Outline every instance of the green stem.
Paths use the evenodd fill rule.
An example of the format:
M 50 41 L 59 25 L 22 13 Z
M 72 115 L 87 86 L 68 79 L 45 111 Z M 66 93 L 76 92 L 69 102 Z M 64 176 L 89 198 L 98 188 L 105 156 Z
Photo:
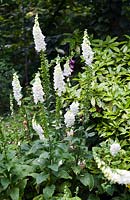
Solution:
M 40 71 L 41 69 L 41 75 L 43 82 L 43 88 L 45 93 L 46 99 L 49 99 L 50 95 L 50 80 L 49 71 L 49 67 L 48 62 L 44 54 L 44 52 L 41 52 L 40 56 L 41 62 L 41 66 Z
M 61 99 L 57 94 L 56 96 L 56 115 L 55 113 L 56 121 L 56 126 L 59 127 L 60 127 L 61 121 L 60 113 L 61 109 Z
M 42 117 L 42 121 L 44 129 L 44 133 L 45 137 L 49 137 L 49 127 L 48 129 L 49 125 L 49 122 L 47 118 L 45 106 L 43 104 L 43 110 Z
M 83 92 L 84 91 L 83 97 L 84 95 L 83 103 L 85 112 L 84 113 L 85 121 L 88 122 L 89 120 L 89 112 L 90 102 L 92 94 L 91 86 L 92 76 L 92 70 L 90 66 L 86 66 L 85 71 L 86 80 L 83 87 L 84 88 Z

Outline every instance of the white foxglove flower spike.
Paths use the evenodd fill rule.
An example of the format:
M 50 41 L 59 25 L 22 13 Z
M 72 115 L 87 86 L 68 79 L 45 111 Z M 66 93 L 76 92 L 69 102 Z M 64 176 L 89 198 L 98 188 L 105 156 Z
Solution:
M 79 111 L 79 104 L 76 100 L 76 102 L 74 102 L 70 105 L 70 109 L 73 113 L 75 117 Z
M 68 59 L 64 65 L 64 68 L 63 75 L 67 77 L 71 75 L 72 71 L 73 71 L 70 66 L 70 61 Z
M 91 66 L 93 60 L 93 56 L 94 54 L 91 47 L 90 46 L 90 42 L 88 38 L 87 30 L 84 31 L 83 43 L 81 44 L 82 48 L 82 55 L 85 61 L 86 65 Z
M 21 90 L 22 88 L 19 81 L 18 75 L 15 73 L 13 75 L 12 87 L 13 85 L 13 93 L 14 97 L 17 102 L 17 103 L 20 107 L 21 103 L 21 99 L 22 97 Z
M 32 90 L 35 104 L 37 104 L 39 102 L 43 103 L 44 101 L 44 97 L 43 99 L 44 94 L 42 85 L 41 84 L 40 75 L 39 71 L 38 74 L 37 72 L 35 76 L 34 83 L 31 85 L 33 85 Z
M 42 128 L 39 124 L 38 125 L 33 117 L 32 122 L 32 127 L 36 132 L 39 136 L 40 140 L 44 140 L 45 138 L 43 133 L 44 133 L 43 129 Z
M 64 121 L 66 125 L 66 127 L 72 127 L 73 126 L 75 121 L 75 117 L 72 111 L 70 110 L 69 110 L 65 113 L 64 117 Z
M 36 14 L 35 19 L 35 23 L 33 27 L 33 35 L 35 46 L 36 51 L 38 52 L 43 51 L 43 53 L 46 49 L 45 36 L 43 35 L 39 25 L 38 18 L 38 14 Z
M 61 69 L 60 63 L 56 64 L 56 65 L 54 69 L 54 87 L 55 91 L 57 91 L 58 96 L 61 96 L 62 92 L 66 91 L 65 90 L 65 85 L 63 73 Z
M 129 185 L 130 183 L 130 171 L 125 170 L 116 168 L 112 168 L 107 165 L 106 164 L 98 155 L 94 149 L 93 147 L 93 153 L 94 159 L 96 162 L 98 166 L 98 167 L 102 172 L 106 178 L 107 179 L 113 183 L 117 183 L 123 185 L 121 184 Z

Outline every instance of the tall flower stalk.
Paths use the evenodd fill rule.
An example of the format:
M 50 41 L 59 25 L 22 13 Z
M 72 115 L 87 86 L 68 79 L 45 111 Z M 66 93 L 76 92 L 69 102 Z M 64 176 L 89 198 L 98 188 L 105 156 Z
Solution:
M 85 64 L 89 66 L 93 65 L 92 64 L 93 58 L 93 54 L 94 54 L 90 45 L 89 36 L 88 38 L 87 30 L 84 31 L 83 43 L 81 44 L 82 48 L 82 54 L 84 61 L 85 59 Z
M 42 106 L 43 111 L 42 114 L 42 121 L 43 125 L 44 133 L 46 137 L 49 135 L 48 124 L 48 122 L 46 114 L 46 110 L 44 104 L 44 95 L 43 88 L 41 84 L 40 75 L 39 71 L 38 73 L 36 73 L 33 84 L 31 85 L 33 85 L 32 90 L 33 95 L 34 99 L 34 103 L 37 104 L 39 103 L 37 102 L 40 102 Z
M 46 100 L 48 100 L 49 102 L 50 94 L 51 87 L 50 82 L 49 67 L 49 65 L 48 60 L 47 60 L 44 52 L 42 50 L 40 53 L 41 65 L 40 70 L 43 83 L 43 87 L 45 94 Z
M 36 14 L 35 19 L 35 23 L 33 27 L 33 34 L 35 46 L 36 51 L 39 52 L 43 51 L 43 53 L 46 49 L 45 36 L 43 35 L 39 25 L 38 18 L 38 14 Z
M 21 106 L 21 101 L 22 97 L 21 90 L 22 88 L 20 84 L 19 78 L 17 74 L 18 73 L 14 73 L 13 75 L 13 79 L 12 83 L 13 91 L 14 98 L 17 102 L 18 105 Z
M 44 94 L 43 89 L 41 83 L 40 77 L 40 73 L 38 73 L 40 72 L 36 73 L 34 81 L 32 85 L 33 85 L 32 89 L 34 101 L 36 105 L 38 102 L 39 102 L 43 103 L 44 101 L 44 96 L 43 98 Z
M 61 107 L 61 96 L 62 94 L 65 90 L 65 85 L 63 73 L 61 69 L 59 58 L 58 56 L 57 60 L 56 65 L 54 69 L 54 73 L 53 77 L 54 83 L 54 88 L 56 95 L 56 116 L 55 114 L 56 118 L 56 126 L 59 127 L 60 125 L 61 119 L 60 121 L 61 115 L 60 117 Z
M 33 27 L 33 34 L 35 46 L 36 51 L 39 53 L 40 53 L 41 65 L 40 69 L 41 73 L 41 75 L 43 82 L 43 86 L 46 98 L 48 99 L 50 95 L 50 84 L 49 77 L 50 79 L 49 74 L 49 65 L 45 55 L 46 48 L 45 37 L 42 32 L 39 25 L 38 19 L 38 15 L 36 13 L 35 19 L 35 23 Z
M 83 97 L 82 101 L 84 112 L 84 121 L 85 123 L 88 122 L 89 118 L 89 111 L 90 103 L 92 95 L 91 82 L 92 84 L 92 63 L 94 54 L 90 45 L 89 36 L 88 38 L 87 30 L 84 31 L 84 32 L 82 47 L 82 56 L 85 61 L 86 66 L 84 68 L 85 72 L 80 75 L 79 80 L 80 86 L 82 89 L 81 94 L 84 98 Z

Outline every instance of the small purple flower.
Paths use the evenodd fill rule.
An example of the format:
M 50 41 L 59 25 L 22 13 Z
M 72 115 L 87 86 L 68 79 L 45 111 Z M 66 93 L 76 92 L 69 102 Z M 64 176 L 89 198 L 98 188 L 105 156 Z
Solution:
M 74 69 L 75 60 L 71 59 L 69 63 L 70 67 L 73 73 Z

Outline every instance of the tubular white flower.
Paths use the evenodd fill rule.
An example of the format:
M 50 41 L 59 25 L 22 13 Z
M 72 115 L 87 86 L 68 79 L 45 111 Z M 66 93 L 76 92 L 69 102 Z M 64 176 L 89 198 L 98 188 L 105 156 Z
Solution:
M 75 119 L 75 117 L 72 111 L 70 110 L 69 110 L 65 113 L 64 117 L 64 121 L 66 125 L 66 127 L 70 127 L 74 125 Z
M 37 72 L 35 76 L 34 83 L 31 85 L 33 85 L 32 90 L 35 104 L 37 104 L 39 102 L 43 103 L 44 101 L 44 97 L 43 99 L 44 94 L 42 85 L 41 84 L 40 75 L 39 71 L 38 74 Z
M 120 144 L 116 143 L 113 143 L 110 147 L 110 152 L 112 156 L 116 156 L 117 154 L 120 150 L 121 149 Z
M 39 25 L 38 19 L 38 15 L 36 15 L 35 18 L 35 23 L 33 27 L 33 34 L 35 46 L 35 48 L 37 52 L 44 51 L 46 50 L 45 36 L 43 35 Z
M 128 185 L 126 184 L 130 184 L 130 171 L 119 169 L 113 169 L 107 166 L 106 167 L 102 167 L 101 169 L 104 175 L 107 179 L 113 183 L 123 184 Z
M 70 105 L 70 109 L 73 113 L 75 117 L 79 111 L 79 104 L 76 100 L 76 102 L 74 102 Z
M 128 185 L 130 184 L 130 171 L 125 170 L 121 169 L 109 168 L 111 167 L 107 166 L 105 162 L 100 159 L 100 157 L 98 157 L 98 155 L 94 150 L 93 148 L 93 155 L 95 160 L 97 164 L 99 169 L 101 170 L 104 175 L 104 177 L 113 183 L 123 184 Z
M 55 91 L 57 91 L 58 96 L 61 96 L 61 93 L 65 91 L 65 85 L 63 73 L 60 66 L 60 63 L 59 63 L 55 66 L 54 73 L 54 87 Z
M 42 128 L 39 124 L 38 125 L 33 117 L 32 122 L 32 127 L 36 132 L 39 136 L 40 140 L 44 140 L 45 138 L 43 133 L 44 133 L 43 129 Z
M 72 70 L 73 71 L 70 66 L 70 62 L 69 64 L 70 61 L 68 59 L 64 65 L 64 68 L 63 75 L 67 77 L 70 75 L 71 75 Z
M 87 30 L 84 31 L 83 43 L 81 44 L 82 48 L 82 54 L 85 61 L 86 65 L 91 66 L 93 60 L 93 56 L 94 54 L 91 47 L 90 46 L 90 42 L 88 38 Z
M 21 103 L 21 100 L 22 96 L 21 91 L 22 87 L 20 85 L 19 79 L 17 74 L 15 72 L 13 75 L 12 87 L 13 85 L 13 93 L 14 97 L 17 102 L 17 103 L 20 107 Z

